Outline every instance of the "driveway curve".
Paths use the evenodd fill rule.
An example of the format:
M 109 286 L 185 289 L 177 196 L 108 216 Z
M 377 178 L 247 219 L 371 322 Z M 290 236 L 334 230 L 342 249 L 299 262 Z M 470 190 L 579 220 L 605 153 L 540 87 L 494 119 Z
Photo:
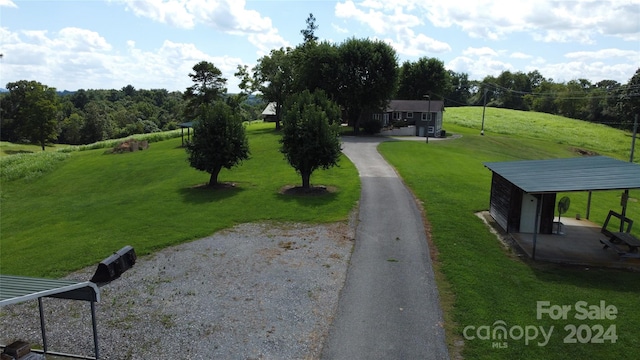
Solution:
M 448 359 L 442 316 L 422 217 L 415 200 L 395 171 L 377 151 L 378 144 L 387 138 L 344 137 L 343 142 L 343 153 L 355 164 L 361 179 L 361 196 L 355 246 L 350 262 L 345 284 L 340 296 L 337 312 L 323 349 L 322 359 Z

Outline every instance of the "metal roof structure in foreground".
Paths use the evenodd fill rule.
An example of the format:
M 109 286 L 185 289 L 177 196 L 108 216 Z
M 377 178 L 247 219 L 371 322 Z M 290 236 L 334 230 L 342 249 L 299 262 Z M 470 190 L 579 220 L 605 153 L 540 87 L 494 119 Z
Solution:
M 484 163 L 484 166 L 501 176 L 527 193 L 533 194 L 567 192 L 636 189 L 640 189 L 640 165 L 603 156 L 540 160 L 532 160 Z
M 37 299 L 39 307 L 41 328 L 43 343 L 44 353 L 48 354 L 87 359 L 98 359 L 99 355 L 97 331 L 95 308 L 95 302 L 100 301 L 100 291 L 97 285 L 91 282 L 78 282 L 66 280 L 58 280 L 7 275 L 0 275 L 0 307 Z M 42 300 L 43 297 L 51 297 L 64 299 L 89 301 L 91 305 L 92 324 L 93 328 L 95 358 L 81 356 L 48 351 Z
M 626 199 L 624 195 L 628 195 L 628 189 L 640 189 L 640 165 L 632 162 L 626 162 L 603 156 L 586 157 L 540 160 L 532 160 L 501 162 L 488 162 L 483 164 L 494 173 L 494 177 L 498 175 L 524 192 L 541 198 L 536 204 L 534 224 L 532 257 L 535 261 L 537 235 L 539 231 L 539 224 L 541 213 L 541 204 L 544 200 L 544 194 L 567 192 L 588 191 L 587 220 L 589 212 L 592 191 L 618 190 L 624 190 L 622 205 L 622 219 L 626 218 Z

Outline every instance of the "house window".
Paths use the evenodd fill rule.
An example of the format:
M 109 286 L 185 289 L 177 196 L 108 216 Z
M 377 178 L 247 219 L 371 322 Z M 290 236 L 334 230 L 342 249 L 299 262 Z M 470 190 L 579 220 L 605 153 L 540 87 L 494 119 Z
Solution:
M 428 130 L 428 134 L 433 134 L 434 132 L 434 128 L 433 126 L 429 126 L 427 132 Z
M 381 114 L 374 114 L 373 117 L 374 120 L 379 120 L 377 121 L 381 120 Z
M 427 121 L 429 120 L 428 118 L 428 114 L 430 113 L 423 112 L 421 117 L 422 119 L 422 121 Z
M 408 112 L 407 114 L 407 118 L 410 119 L 414 118 L 413 117 L 413 112 Z
M 394 112 L 393 115 L 393 120 L 400 120 L 401 118 L 402 113 L 400 112 Z

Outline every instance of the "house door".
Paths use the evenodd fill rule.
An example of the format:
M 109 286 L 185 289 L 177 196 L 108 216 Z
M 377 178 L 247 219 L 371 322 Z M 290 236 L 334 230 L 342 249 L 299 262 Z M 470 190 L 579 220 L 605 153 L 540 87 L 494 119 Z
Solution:
M 420 137 L 424 137 L 425 135 L 425 127 L 421 126 L 419 127 L 418 128 L 418 136 Z
M 525 233 L 534 233 L 535 229 L 535 224 L 537 205 L 538 200 L 535 196 L 525 193 L 523 193 L 520 218 L 520 232 Z

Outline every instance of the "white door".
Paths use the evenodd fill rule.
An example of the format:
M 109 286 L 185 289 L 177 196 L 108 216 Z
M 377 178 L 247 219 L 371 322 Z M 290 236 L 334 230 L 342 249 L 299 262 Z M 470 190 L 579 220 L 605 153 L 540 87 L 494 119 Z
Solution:
M 535 222 L 537 206 L 538 199 L 534 196 L 526 193 L 523 196 L 521 209 L 520 228 L 520 232 L 525 233 L 533 233 L 535 230 Z

